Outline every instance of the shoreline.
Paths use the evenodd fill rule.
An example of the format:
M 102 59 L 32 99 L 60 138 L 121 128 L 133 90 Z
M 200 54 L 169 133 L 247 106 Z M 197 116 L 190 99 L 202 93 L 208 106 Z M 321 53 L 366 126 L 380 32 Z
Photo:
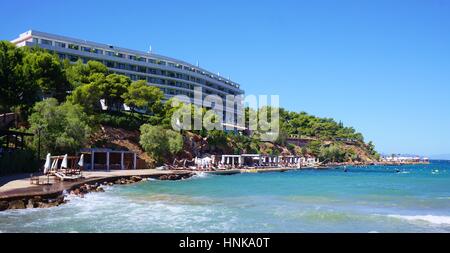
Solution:
M 0 186 L 0 211 L 12 209 L 43 208 L 53 207 L 68 202 L 64 199 L 65 193 L 82 197 L 86 194 L 92 192 L 102 192 L 104 186 L 121 185 L 135 183 L 145 180 L 151 179 L 164 180 L 180 180 L 190 178 L 196 174 L 196 171 L 188 170 L 164 170 L 148 169 L 144 170 L 91 171 L 83 172 L 84 179 L 76 181 L 60 181 L 53 179 L 53 184 L 31 185 L 29 176 L 17 180 L 13 174 L 11 180 Z M 314 167 L 291 168 L 283 167 L 255 168 L 236 169 L 241 173 L 258 173 L 281 172 L 301 170 L 324 170 L 346 166 L 401 166 L 406 165 L 429 164 L 425 162 L 403 163 L 393 163 L 380 162 L 369 164 L 343 163 L 330 164 Z M 41 175 L 40 178 L 46 177 Z
M 74 193 L 76 195 L 83 195 L 90 192 L 97 191 L 101 191 L 100 187 L 108 185 L 121 184 L 119 185 L 134 183 L 147 179 L 170 180 L 180 180 L 189 178 L 196 174 L 189 171 L 163 171 L 152 169 L 150 170 L 143 170 L 105 171 L 83 172 L 84 178 L 80 180 L 72 182 L 68 181 L 55 181 L 50 185 L 34 185 L 30 184 L 30 178 L 25 178 L 11 181 L 0 187 L 0 211 L 12 209 L 39 208 L 44 208 L 57 206 L 66 202 L 64 199 L 64 192 Z

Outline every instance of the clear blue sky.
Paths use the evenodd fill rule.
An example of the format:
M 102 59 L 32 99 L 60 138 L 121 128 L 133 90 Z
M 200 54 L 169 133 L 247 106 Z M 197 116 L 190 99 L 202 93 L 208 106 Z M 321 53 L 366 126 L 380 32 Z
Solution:
M 156 53 L 178 58 L 195 64 L 198 59 L 201 66 L 214 72 L 219 72 L 242 84 L 247 94 L 279 94 L 281 105 L 290 110 L 305 111 L 315 115 L 335 118 L 363 133 L 367 140 L 374 141 L 379 151 L 389 153 L 393 152 L 427 154 L 450 153 L 450 1 L 440 0 L 400 1 L 365 0 L 345 1 L 195 1 L 84 1 L 56 1 L 42 0 L 38 1 L 6 1 L 2 3 L 0 19 L 0 39 L 12 39 L 28 29 L 34 29 L 146 51 L 150 44 Z

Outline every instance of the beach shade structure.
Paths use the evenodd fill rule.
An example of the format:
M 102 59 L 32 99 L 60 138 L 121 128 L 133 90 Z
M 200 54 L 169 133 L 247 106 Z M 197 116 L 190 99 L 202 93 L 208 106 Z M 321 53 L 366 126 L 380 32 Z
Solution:
M 65 154 L 62 161 L 61 165 L 61 169 L 63 168 L 67 169 L 68 167 L 68 156 L 69 155 Z
M 208 157 L 206 157 L 202 159 L 204 162 L 205 166 L 209 166 L 211 164 L 212 158 Z
M 51 167 L 51 155 L 49 152 L 46 157 L 46 161 L 44 165 L 44 169 L 43 173 L 46 174 L 48 173 Z
M 78 164 L 78 166 L 83 167 L 84 165 L 84 154 L 81 154 Z
M 56 171 L 57 169 L 58 162 L 58 158 L 54 159 L 51 167 L 51 171 Z

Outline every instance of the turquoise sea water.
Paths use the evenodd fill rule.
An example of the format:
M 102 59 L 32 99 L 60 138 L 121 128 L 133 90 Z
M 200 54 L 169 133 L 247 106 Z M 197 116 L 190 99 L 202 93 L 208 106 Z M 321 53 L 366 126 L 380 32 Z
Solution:
M 92 193 L 83 198 L 71 198 L 69 203 L 55 208 L 44 209 L 11 210 L 0 213 L 0 232 L 7 232 L 364 232 L 450 232 L 450 162 L 434 162 L 429 165 L 423 165 L 392 167 L 348 167 L 348 173 L 341 168 L 323 171 L 309 170 L 280 173 L 244 174 L 229 176 L 201 176 L 181 181 L 147 181 L 132 185 L 110 187 L 103 193 Z

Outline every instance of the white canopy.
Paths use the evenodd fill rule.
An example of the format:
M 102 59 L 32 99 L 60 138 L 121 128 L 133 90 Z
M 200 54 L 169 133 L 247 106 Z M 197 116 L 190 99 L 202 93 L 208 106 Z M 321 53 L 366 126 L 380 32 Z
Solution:
M 51 169 L 52 170 L 56 170 L 57 168 L 58 162 L 58 158 L 56 160 L 55 158 L 52 164 Z
M 206 166 L 210 164 L 211 164 L 212 160 L 212 158 L 208 157 L 202 158 L 198 158 L 196 157 L 194 161 L 195 161 L 195 164 L 202 166 Z
M 47 174 L 50 169 L 51 165 L 51 155 L 49 152 L 46 157 L 46 161 L 44 165 L 44 169 L 43 173 L 46 174 Z
M 82 167 L 84 166 L 84 154 L 81 154 L 78 164 L 81 168 Z
M 61 168 L 66 168 L 67 170 L 68 166 L 67 164 L 68 162 L 68 156 L 69 155 L 65 154 L 63 160 L 61 164 Z

